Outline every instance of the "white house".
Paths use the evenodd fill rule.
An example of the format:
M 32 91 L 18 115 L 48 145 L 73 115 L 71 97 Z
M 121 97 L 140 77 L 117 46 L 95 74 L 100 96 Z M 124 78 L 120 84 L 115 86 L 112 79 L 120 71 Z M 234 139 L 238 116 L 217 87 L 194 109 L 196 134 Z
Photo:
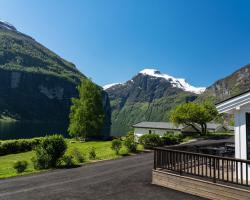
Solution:
M 176 126 L 172 123 L 168 122 L 141 122 L 132 126 L 134 129 L 134 134 L 138 137 L 142 136 L 144 134 L 150 133 L 148 134 L 154 133 L 158 134 L 161 136 L 162 136 L 167 132 L 177 133 L 181 133 L 183 126 Z
M 195 133 L 200 132 L 200 127 L 198 126 L 194 126 L 197 128 L 194 128 L 190 126 L 176 125 L 170 122 L 141 122 L 132 126 L 134 129 L 134 134 L 138 137 L 142 136 L 144 134 L 151 133 L 155 133 L 161 135 L 159 136 L 163 136 L 165 133 L 170 132 L 174 134 L 184 133 L 186 134 L 191 133 Z M 214 123 L 207 123 L 207 128 L 208 132 L 219 132 L 230 131 L 230 127 L 227 127 L 223 125 Z
M 217 104 L 216 106 L 219 113 L 224 113 L 233 114 L 234 116 L 234 121 L 235 125 L 234 129 L 235 133 L 235 158 L 250 160 L 250 91 L 246 92 L 228 99 Z M 243 166 L 244 177 L 246 177 L 246 171 Z M 249 168 L 248 172 L 250 170 L 250 166 Z M 250 175 L 249 173 L 249 177 L 250 179 Z

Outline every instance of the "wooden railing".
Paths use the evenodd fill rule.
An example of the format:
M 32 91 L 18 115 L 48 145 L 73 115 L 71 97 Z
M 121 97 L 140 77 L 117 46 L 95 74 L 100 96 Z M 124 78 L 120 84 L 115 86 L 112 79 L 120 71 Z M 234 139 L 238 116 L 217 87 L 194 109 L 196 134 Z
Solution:
M 171 171 L 179 173 L 181 175 L 191 175 L 199 177 L 207 178 L 213 180 L 213 182 L 219 182 L 217 181 L 227 182 L 240 185 L 249 186 L 250 184 L 249 180 L 250 160 L 246 160 L 231 158 L 209 155 L 205 154 L 195 153 L 164 148 L 155 148 L 154 153 L 154 169 Z

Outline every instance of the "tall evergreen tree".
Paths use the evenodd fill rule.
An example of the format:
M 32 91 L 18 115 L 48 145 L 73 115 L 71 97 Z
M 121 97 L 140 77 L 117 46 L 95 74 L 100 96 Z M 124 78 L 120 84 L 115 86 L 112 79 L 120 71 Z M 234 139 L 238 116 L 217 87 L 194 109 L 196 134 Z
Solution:
M 84 139 L 92 137 L 96 137 L 100 136 L 100 132 L 103 126 L 104 120 L 104 114 L 101 89 L 90 80 L 88 79 L 83 79 L 78 87 L 79 97 L 77 98 L 72 98 L 72 104 L 69 117 L 70 119 L 70 123 L 68 129 L 70 136 L 75 137 L 81 137 Z

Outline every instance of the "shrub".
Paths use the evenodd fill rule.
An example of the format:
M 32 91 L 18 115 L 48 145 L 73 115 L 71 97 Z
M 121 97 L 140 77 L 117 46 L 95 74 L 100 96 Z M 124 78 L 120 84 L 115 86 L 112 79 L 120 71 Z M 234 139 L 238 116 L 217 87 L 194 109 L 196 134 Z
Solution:
M 25 171 L 28 165 L 28 162 L 26 161 L 18 161 L 14 163 L 13 168 L 18 172 L 16 173 L 21 173 Z
M 43 138 L 36 138 L 32 139 L 25 139 L 11 140 L 5 141 L 0 143 L 0 156 L 5 155 L 18 153 L 30 151 L 36 147 L 38 145 L 39 145 L 42 139 Z
M 75 158 L 78 163 L 83 163 L 85 160 L 84 155 L 76 148 L 74 148 L 71 153 L 74 158 Z
M 139 143 L 143 145 L 145 147 L 143 148 L 150 149 L 151 149 L 155 147 L 163 145 L 162 144 L 162 142 L 160 136 L 157 134 L 146 134 L 142 135 L 139 139 Z
M 122 146 L 122 143 L 120 139 L 114 139 L 113 141 L 112 139 L 112 144 L 111 149 L 115 151 L 116 153 L 116 155 L 118 155 L 120 150 Z
M 75 162 L 73 160 L 73 156 L 71 155 L 64 155 L 62 158 L 62 162 L 64 163 L 65 167 L 70 168 L 74 166 L 75 166 Z
M 62 135 L 50 135 L 52 136 L 47 136 L 42 140 L 40 145 L 36 148 L 36 156 L 33 160 L 34 164 L 34 167 L 40 169 L 45 169 L 53 167 L 56 167 L 60 158 L 63 156 L 67 148 L 67 145 Z
M 94 147 L 90 147 L 89 152 L 89 159 L 93 160 L 96 159 L 96 149 Z
M 51 163 L 51 157 L 46 150 L 41 147 L 37 147 L 36 150 L 36 156 L 32 158 L 32 161 L 34 165 L 35 170 L 36 169 L 47 169 L 51 167 L 50 161 Z
M 124 144 L 127 148 L 129 152 L 136 152 L 137 148 L 137 142 L 136 144 L 134 133 L 129 132 L 124 141 Z
M 176 135 L 167 133 L 161 138 L 162 140 L 162 144 L 165 145 L 172 145 L 179 144 L 182 140 L 181 135 Z

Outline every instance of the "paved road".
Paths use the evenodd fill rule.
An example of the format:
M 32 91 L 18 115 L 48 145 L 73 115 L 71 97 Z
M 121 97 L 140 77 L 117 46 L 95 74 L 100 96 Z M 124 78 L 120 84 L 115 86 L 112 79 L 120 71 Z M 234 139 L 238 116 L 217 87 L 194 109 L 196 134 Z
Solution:
M 153 163 L 153 153 L 144 153 L 139 155 L 122 158 L 117 160 L 103 161 L 83 166 L 78 168 L 57 170 L 45 173 L 0 180 L 0 199 L 23 200 L 30 200 L 34 199 L 38 200 L 57 199 L 64 199 L 105 200 L 148 200 L 146 199 L 155 200 L 153 199 L 162 200 L 177 200 L 202 199 L 197 197 L 158 186 L 151 185 L 151 171 Z

